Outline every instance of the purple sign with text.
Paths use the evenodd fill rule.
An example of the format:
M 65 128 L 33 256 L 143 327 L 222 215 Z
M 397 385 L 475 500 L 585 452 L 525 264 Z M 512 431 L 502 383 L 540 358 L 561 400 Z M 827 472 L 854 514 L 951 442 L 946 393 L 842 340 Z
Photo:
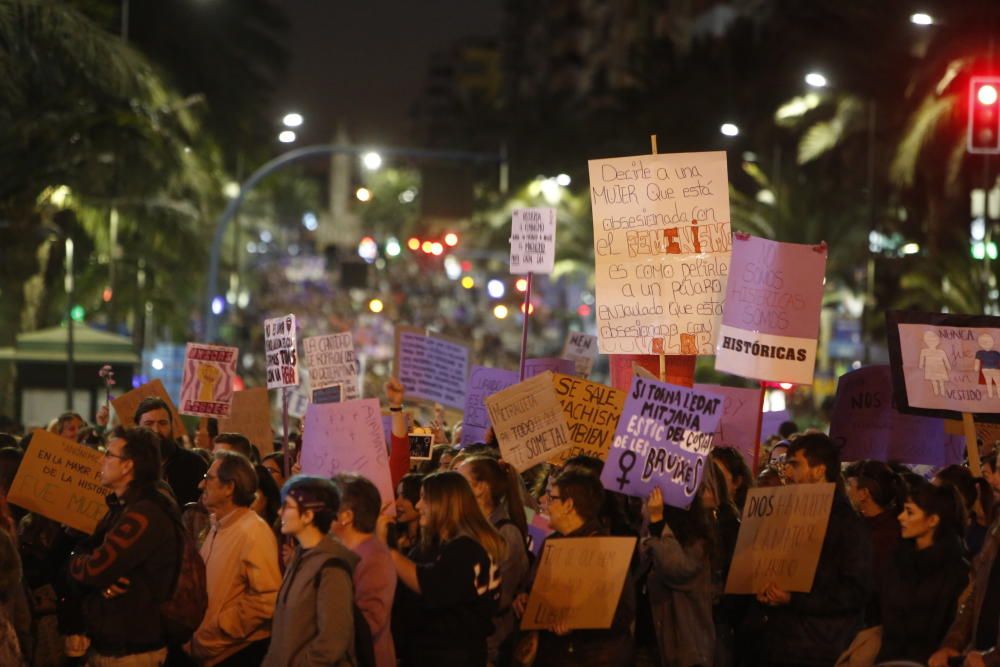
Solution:
M 713 392 L 723 397 L 723 413 L 713 439 L 713 447 L 730 446 L 738 450 L 743 456 L 748 465 L 752 465 L 758 443 L 758 431 L 761 415 L 761 388 L 739 388 L 716 385 L 695 383 L 695 390 Z
M 634 376 L 614 439 L 601 476 L 605 489 L 645 499 L 653 488 L 660 487 L 666 504 L 687 509 L 700 486 L 704 466 L 723 412 L 723 397 L 712 392 L 696 390 Z
M 484 403 L 484 399 L 500 391 L 518 383 L 518 374 L 513 371 L 503 369 L 474 366 L 469 377 L 466 392 L 466 399 L 461 432 L 461 447 L 483 441 L 490 424 L 489 416 Z
M 525 366 L 524 379 L 526 380 L 547 371 L 567 375 L 571 375 L 575 373 L 576 366 L 573 360 L 558 358 L 530 358 L 525 360 Z

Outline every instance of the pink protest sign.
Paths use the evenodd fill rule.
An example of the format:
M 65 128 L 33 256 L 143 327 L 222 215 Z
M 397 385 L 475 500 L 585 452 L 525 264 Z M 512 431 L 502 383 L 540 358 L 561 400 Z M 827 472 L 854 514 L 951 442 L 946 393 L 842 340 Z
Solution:
M 182 414 L 206 417 L 225 417 L 229 415 L 234 393 L 233 382 L 236 375 L 236 362 L 239 348 L 188 343 L 187 346 L 180 400 L 180 410 Z
M 752 465 L 758 441 L 758 422 L 760 418 L 761 388 L 738 388 L 707 384 L 695 384 L 694 388 L 699 391 L 711 392 L 723 398 L 723 412 L 712 442 L 712 447 L 728 446 L 737 449 L 743 456 L 748 465 Z
M 826 260 L 826 247 L 776 242 L 744 235 L 735 235 L 724 311 L 716 352 L 716 369 L 755 379 L 808 384 L 813 381 Z

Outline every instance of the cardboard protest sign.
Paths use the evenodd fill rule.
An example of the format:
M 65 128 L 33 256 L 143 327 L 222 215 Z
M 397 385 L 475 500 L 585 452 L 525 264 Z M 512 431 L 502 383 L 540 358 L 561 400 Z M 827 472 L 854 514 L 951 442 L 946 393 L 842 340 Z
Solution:
M 397 375 L 404 386 L 408 398 L 422 399 L 461 409 L 465 402 L 465 391 L 469 361 L 469 346 L 465 343 L 434 335 L 425 335 L 421 329 L 400 326 L 396 328 L 396 367 Z
M 187 343 L 186 353 L 180 401 L 182 414 L 213 418 L 223 417 L 229 414 L 233 393 L 233 381 L 236 375 L 236 364 L 239 351 L 236 347 L 215 346 L 192 343 Z
M 555 374 L 553 378 L 555 391 L 563 410 L 570 437 L 571 446 L 550 459 L 551 464 L 561 466 L 572 456 L 587 455 L 604 460 L 607 456 L 624 406 L 626 392 L 569 375 Z
M 298 385 L 298 359 L 296 339 L 296 317 L 292 313 L 283 317 L 266 319 L 264 324 L 265 334 L 267 388 L 271 389 L 294 386 Z
M 1000 439 L 1000 424 L 995 424 L 979 421 L 975 421 L 975 427 L 976 437 L 982 444 L 983 453 L 988 453 L 997 448 L 995 445 Z M 963 425 L 961 421 L 953 420 L 945 420 L 945 432 L 950 435 L 964 436 Z
M 358 385 L 358 367 L 351 332 L 303 338 L 303 348 L 310 374 L 311 385 L 314 395 L 317 390 L 340 384 L 344 385 L 346 398 L 341 400 L 354 400 L 360 396 Z
M 732 446 L 741 453 L 748 465 L 752 466 L 758 441 L 758 428 L 761 417 L 760 406 L 762 388 L 739 388 L 707 384 L 695 384 L 695 390 L 710 392 L 723 397 L 723 412 L 712 441 L 712 447 Z
M 220 433 L 227 432 L 234 432 L 242 434 L 249 439 L 251 443 L 257 447 L 262 456 L 273 452 L 274 433 L 271 426 L 270 409 L 268 390 L 264 387 L 255 387 L 234 393 L 229 417 L 220 419 L 218 423 Z
M 303 473 L 327 477 L 340 473 L 355 472 L 372 481 L 378 489 L 381 497 L 383 510 L 393 505 L 395 495 L 391 480 L 387 450 L 384 439 L 380 407 L 377 399 L 361 399 L 342 403 L 314 404 L 310 405 L 305 416 L 301 463 Z
M 489 418 L 484 402 L 485 398 L 517 383 L 519 378 L 517 372 L 502 369 L 474 366 L 469 377 L 466 392 L 466 399 L 461 432 L 461 443 L 462 447 L 479 442 L 483 442 L 487 431 L 490 425 Z
M 163 385 L 160 379 L 155 379 L 129 392 L 112 400 L 112 406 L 120 423 L 127 428 L 137 426 L 134 417 L 135 411 L 143 400 L 148 397 L 155 397 L 164 400 L 167 404 L 173 417 L 173 433 L 175 438 L 185 434 L 186 430 L 177 409 Z
M 574 362 L 568 359 L 558 358 L 529 358 L 524 361 L 524 379 L 529 379 L 547 371 L 555 373 L 570 374 L 574 374 L 576 366 Z
M 722 415 L 723 398 L 711 392 L 699 391 L 635 377 L 626 399 L 623 412 L 600 479 L 606 489 L 645 499 L 654 487 L 661 488 L 665 504 L 687 509 L 700 486 L 706 459 L 712 445 L 712 439 Z
M 961 462 L 964 444 L 962 438 L 946 434 L 944 421 L 937 418 L 903 414 L 894 409 L 891 371 L 887 365 L 863 367 L 840 377 L 830 425 L 830 436 L 841 447 L 841 461 L 872 459 L 938 466 Z
M 1000 423 L 1000 317 L 903 312 L 889 312 L 887 319 L 887 333 L 897 406 L 900 411 L 944 418 L 957 418 L 956 413 L 977 413 L 979 421 Z
M 517 471 L 522 472 L 553 457 L 571 446 L 563 411 L 556 396 L 551 372 L 545 372 L 485 398 L 485 402 L 500 448 L 502 458 L 510 463 Z
M 561 357 L 574 361 L 576 366 L 575 374 L 585 378 L 589 376 L 599 354 L 598 349 L 597 337 L 579 332 L 570 332 L 565 342 Z
M 601 629 L 610 627 L 621 596 L 636 542 L 635 537 L 580 537 L 576 538 L 545 541 L 538 568 L 521 625 L 522 629 L 547 629 L 560 620 L 569 629 Z
M 753 488 L 748 492 L 733 559 L 725 589 L 726 594 L 756 594 L 772 583 L 788 592 L 811 592 L 816 569 L 827 528 L 835 487 L 834 483 L 822 483 Z
M 652 379 L 660 379 L 659 374 L 660 357 L 656 355 L 636 355 L 616 354 L 609 357 L 610 385 L 623 391 L 629 391 L 634 376 L 644 370 Z M 692 379 L 694 375 L 695 357 L 685 356 L 663 356 L 666 375 L 665 381 L 669 384 L 688 387 L 692 386 Z
M 105 499 L 110 490 L 102 485 L 100 472 L 102 452 L 39 429 L 33 432 L 31 443 L 18 469 L 7 496 L 8 502 L 85 533 L 91 534 L 108 509 Z
M 511 246 L 509 266 L 511 274 L 525 274 L 530 273 L 549 274 L 553 272 L 555 249 L 556 214 L 555 208 L 524 208 L 512 210 Z
M 779 242 L 737 234 L 734 243 L 721 327 L 717 345 L 715 368 L 748 378 L 802 384 L 812 384 L 826 264 L 826 247 Z
M 722 151 L 710 152 L 663 154 L 589 160 L 589 172 L 594 231 L 597 332 L 601 354 L 664 354 L 675 355 L 714 354 L 725 294 L 732 243 L 726 154 Z

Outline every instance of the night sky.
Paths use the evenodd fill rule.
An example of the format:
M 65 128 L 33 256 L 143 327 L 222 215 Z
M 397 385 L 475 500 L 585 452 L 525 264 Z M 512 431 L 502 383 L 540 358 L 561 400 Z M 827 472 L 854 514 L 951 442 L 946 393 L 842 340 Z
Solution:
M 331 141 L 338 120 L 346 122 L 352 140 L 358 143 L 387 144 L 413 144 L 408 112 L 425 84 L 430 53 L 448 48 L 454 41 L 468 37 L 496 37 L 501 27 L 501 0 L 360 0 L 284 0 L 280 3 L 290 18 L 289 48 L 291 55 L 286 83 L 276 92 L 274 110 L 276 129 L 284 112 L 295 110 L 305 115 L 305 125 L 300 128 L 298 146 Z

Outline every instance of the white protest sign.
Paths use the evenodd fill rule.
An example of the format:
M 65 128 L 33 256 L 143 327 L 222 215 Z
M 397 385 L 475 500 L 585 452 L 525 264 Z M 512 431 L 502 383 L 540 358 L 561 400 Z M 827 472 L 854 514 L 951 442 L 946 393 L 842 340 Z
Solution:
M 422 329 L 399 326 L 396 330 L 396 373 L 405 388 L 407 397 L 426 400 L 461 409 L 465 406 L 465 393 L 469 362 L 469 346 L 462 342 L 435 335 L 425 335 Z
M 358 369 L 351 332 L 310 337 L 303 339 L 303 348 L 310 373 L 312 392 L 343 383 L 345 392 L 344 400 L 352 400 L 359 397 L 358 384 Z
M 271 389 L 294 386 L 298 384 L 296 333 L 296 315 L 290 314 L 283 317 L 268 319 L 264 322 L 265 334 L 267 388 Z
M 570 332 L 565 342 L 561 358 L 574 361 L 576 368 L 576 374 L 584 378 L 588 377 L 599 354 L 597 337 L 580 332 Z
M 510 270 L 511 274 L 523 274 L 532 273 L 551 274 L 554 266 L 555 244 L 556 212 L 554 208 L 525 208 L 514 210 L 512 216 Z
M 589 167 L 594 232 L 597 323 L 600 352 L 607 354 L 713 355 L 721 320 L 732 245 L 726 153 L 722 151 L 666 154 L 590 160 Z

